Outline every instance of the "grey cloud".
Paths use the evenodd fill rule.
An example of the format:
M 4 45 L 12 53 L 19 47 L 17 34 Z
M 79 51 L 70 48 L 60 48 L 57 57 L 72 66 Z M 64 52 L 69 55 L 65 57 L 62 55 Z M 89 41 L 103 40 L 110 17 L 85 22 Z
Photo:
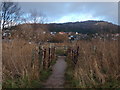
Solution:
M 118 14 L 118 3 L 116 2 L 98 2 L 100 3 L 96 2 L 25 2 L 27 3 L 23 2 L 19 2 L 19 3 L 21 7 L 24 12 L 28 12 L 32 9 L 36 9 L 37 11 L 45 13 L 48 16 L 46 17 L 52 18 L 57 20 L 58 19 L 63 18 L 61 17 L 66 16 L 72 14 L 77 15 L 77 16 L 81 14 L 90 14 L 94 17 L 96 18 L 97 17 L 104 17 L 105 22 L 106 21 L 109 21 L 115 23 L 117 23 L 118 19 L 117 14 L 118 16 L 117 12 Z

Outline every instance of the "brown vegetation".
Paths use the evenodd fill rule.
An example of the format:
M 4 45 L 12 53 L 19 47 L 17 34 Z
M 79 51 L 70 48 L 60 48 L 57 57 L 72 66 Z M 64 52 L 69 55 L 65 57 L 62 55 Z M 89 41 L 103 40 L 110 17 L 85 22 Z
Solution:
M 66 35 L 62 34 L 64 35 L 59 34 L 53 35 L 52 35 L 49 40 L 49 41 L 59 43 L 63 42 L 62 43 L 67 41 L 68 40 L 68 36 L 65 34 Z
M 21 39 L 23 39 L 27 41 L 37 42 L 35 43 L 43 42 L 47 41 L 49 37 L 49 33 L 47 33 L 48 31 L 47 32 L 47 27 L 43 26 L 45 27 L 41 26 L 41 28 L 33 27 L 33 25 L 27 24 L 23 25 L 22 25 L 17 28 L 17 30 L 13 30 L 11 37 L 12 39 L 16 38 Z
M 55 57 L 55 48 L 50 48 L 43 46 L 43 48 L 40 48 L 37 44 L 33 43 L 26 42 L 25 40 L 15 39 L 11 41 L 3 41 L 2 55 L 3 65 L 3 87 L 16 88 L 23 88 L 27 87 L 31 88 L 32 87 L 36 87 L 36 85 L 38 85 L 38 87 L 40 87 L 40 83 L 39 80 L 44 76 L 41 73 L 44 71 L 49 69 L 53 62 L 52 62 Z M 34 85 L 34 82 L 38 82 L 37 84 L 35 83 Z
M 5 82 L 8 80 L 13 80 L 13 81 L 20 78 L 23 79 L 27 77 L 29 81 L 36 80 L 38 79 L 40 75 L 39 74 L 39 66 L 38 59 L 39 61 L 38 54 L 38 46 L 35 44 L 30 44 L 22 40 L 13 40 L 15 41 L 7 42 L 3 42 L 3 47 L 2 51 L 3 55 L 2 54 L 3 64 L 3 85 L 6 84 L 4 85 L 8 84 Z M 21 86 L 22 88 L 22 85 Z
M 80 47 L 78 53 L 79 51 L 79 55 L 77 59 L 77 63 L 75 65 L 73 73 L 74 77 L 78 82 L 78 87 L 111 87 L 117 88 L 115 87 L 120 87 L 118 83 L 116 82 L 120 80 L 120 62 L 118 52 L 118 41 L 110 41 L 104 40 L 106 41 L 98 40 L 94 40 L 92 41 L 80 41 L 76 43 L 72 46 L 72 50 L 77 50 L 78 45 Z M 73 60 L 73 61 L 76 60 L 76 57 L 72 56 L 69 52 L 68 58 L 74 59 Z M 109 82 L 109 86 L 108 84 Z

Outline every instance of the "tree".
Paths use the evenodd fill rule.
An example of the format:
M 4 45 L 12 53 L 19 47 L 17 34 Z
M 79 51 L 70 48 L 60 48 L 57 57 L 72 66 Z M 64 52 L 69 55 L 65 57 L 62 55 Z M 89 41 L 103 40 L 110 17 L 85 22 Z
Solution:
M 41 29 L 46 29 L 47 28 L 46 25 L 42 25 L 46 22 L 47 18 L 45 14 L 42 14 L 44 13 L 36 10 L 37 9 L 32 9 L 28 12 L 30 13 L 26 13 L 21 16 L 21 23 L 24 24 L 31 24 L 33 29 L 35 30 L 39 28 L 39 30 L 41 26 Z
M 30 18 L 32 23 L 34 24 L 38 23 L 42 24 L 46 21 L 46 17 L 42 12 L 38 12 L 36 9 L 32 9 L 31 11 L 30 9 Z
M 39 43 L 46 42 L 48 38 L 46 37 L 49 37 L 48 31 L 49 33 L 48 28 L 48 26 L 42 23 L 44 23 L 46 19 L 46 17 L 42 12 L 38 12 L 38 11 L 34 9 L 35 10 L 30 10 L 30 12 L 28 13 L 24 13 L 21 17 L 21 25 L 18 25 L 17 27 L 17 31 L 16 29 L 17 34 L 14 34 L 13 38 L 17 37 L 21 38 L 25 38 L 24 39 L 29 41 L 33 41 L 37 43 Z
M 14 24 L 16 24 L 20 16 L 19 13 L 20 15 L 20 6 L 19 8 L 18 3 L 14 2 L 9 2 L 3 1 L 1 4 L 1 12 L 0 10 L 1 16 L 1 21 L 0 19 L 1 23 L 1 29 L 4 30 L 6 26 L 7 28 L 8 26 L 8 28 L 12 26 Z
M 2 29 L 2 15 L 1 10 L 2 12 L 2 7 L 0 3 L 0 29 Z

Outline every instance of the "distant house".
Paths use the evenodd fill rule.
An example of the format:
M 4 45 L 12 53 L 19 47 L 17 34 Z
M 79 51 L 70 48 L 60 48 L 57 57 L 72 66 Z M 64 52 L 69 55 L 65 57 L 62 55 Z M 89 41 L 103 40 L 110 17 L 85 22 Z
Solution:
M 65 34 L 65 32 L 59 32 L 59 34 Z
M 120 35 L 118 33 L 114 35 L 117 37 Z
M 77 31 L 76 34 L 79 34 Z
M 45 30 L 43 33 L 44 34 L 46 34 Z
M 3 31 L 2 33 L 2 37 L 4 40 L 5 37 L 9 37 L 10 39 L 11 35 L 10 30 L 5 30 L 7 31 Z
M 76 40 L 77 37 L 74 35 L 69 35 L 68 39 L 69 37 L 69 40 Z
M 51 35 L 55 35 L 57 33 L 55 32 L 50 32 Z

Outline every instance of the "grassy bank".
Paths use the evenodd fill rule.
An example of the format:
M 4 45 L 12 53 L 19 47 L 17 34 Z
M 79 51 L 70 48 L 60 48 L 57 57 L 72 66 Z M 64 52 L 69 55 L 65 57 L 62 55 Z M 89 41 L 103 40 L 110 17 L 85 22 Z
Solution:
M 66 59 L 67 64 L 67 68 L 65 74 L 65 83 L 64 87 L 67 88 L 77 88 L 79 86 L 78 82 L 79 81 L 75 79 L 74 76 L 74 68 L 73 64 L 68 56 Z

